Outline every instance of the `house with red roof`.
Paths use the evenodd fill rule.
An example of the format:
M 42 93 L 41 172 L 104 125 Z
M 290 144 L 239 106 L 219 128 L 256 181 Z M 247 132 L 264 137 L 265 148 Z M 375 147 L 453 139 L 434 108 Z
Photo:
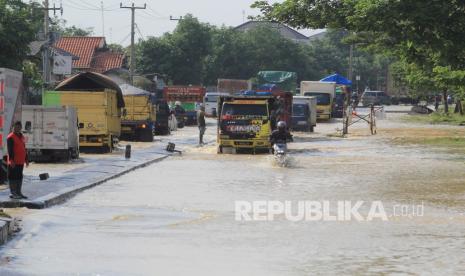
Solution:
M 124 53 L 116 52 L 108 48 L 104 37 L 95 37 L 65 36 L 58 39 L 54 46 L 67 52 L 79 58 L 72 61 L 72 68 L 73 72 L 80 72 L 89 71 L 103 73 L 109 70 L 117 68 L 122 68 L 125 66 L 126 60 Z

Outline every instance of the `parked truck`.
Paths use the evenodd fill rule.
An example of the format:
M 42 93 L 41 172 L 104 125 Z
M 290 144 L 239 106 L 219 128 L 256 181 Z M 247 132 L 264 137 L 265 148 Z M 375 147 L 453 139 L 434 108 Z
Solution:
M 101 74 L 90 72 L 80 73 L 64 81 L 57 86 L 54 91 L 46 91 L 43 95 L 43 106 L 72 106 L 76 107 L 78 113 L 79 129 L 79 144 L 81 151 L 111 152 L 114 147 L 117 143 L 121 132 L 121 122 L 122 110 L 125 106 L 121 88 L 109 78 Z
M 317 101 L 316 97 L 304 96 L 294 96 L 293 101 L 292 124 L 292 130 L 301 130 L 309 132 L 314 132 L 314 127 L 316 127 L 317 121 Z
M 321 120 L 328 120 L 332 118 L 332 114 L 335 100 L 336 82 L 306 81 L 302 81 L 300 89 L 302 96 L 313 96 L 317 98 L 317 118 Z
M 79 138 L 77 112 L 75 108 L 70 106 L 54 107 L 47 107 L 35 105 L 24 105 L 22 108 L 22 123 L 26 140 L 26 147 L 30 161 L 67 161 L 79 158 Z
M 252 88 L 252 83 L 250 80 L 232 79 L 218 79 L 217 86 L 217 90 L 216 92 L 222 93 L 226 93 L 231 95 L 243 91 L 251 90 Z
M 5 183 L 7 172 L 6 174 L 7 167 L 6 163 L 7 159 L 7 137 L 12 127 L 14 121 L 21 121 L 22 83 L 22 73 L 14 70 L 4 68 L 0 68 L 0 148 L 2 159 L 0 174 L 0 183 Z
M 175 102 L 179 101 L 186 112 L 183 119 L 186 125 L 193 125 L 197 124 L 197 112 L 203 102 L 206 91 L 205 87 L 197 86 L 164 86 L 164 98 L 166 102 L 170 103 L 171 108 L 175 108 L 174 107 Z
M 150 92 L 137 88 L 128 84 L 120 85 L 123 94 L 125 105 L 121 125 L 121 136 L 127 139 L 133 139 L 137 141 L 152 142 L 155 131 L 156 113 L 156 106 L 154 106 L 151 99 L 152 95 Z
M 217 146 L 218 144 L 217 153 L 223 153 L 227 148 L 234 152 L 243 149 L 251 150 L 255 153 L 260 150 L 268 152 L 272 148 L 269 140 L 272 130 L 271 115 L 275 106 L 276 98 L 269 93 L 254 93 L 254 95 L 221 96 L 218 101 L 218 111 Z
M 274 106 L 271 110 L 271 117 L 272 129 L 275 129 L 277 121 L 282 121 L 286 122 L 287 126 L 290 127 L 292 123 L 293 94 L 290 92 L 283 91 L 280 87 L 274 84 L 265 84 L 258 87 L 256 91 L 249 91 L 245 93 L 252 93 L 253 96 L 255 92 L 256 93 L 267 93 L 275 98 Z

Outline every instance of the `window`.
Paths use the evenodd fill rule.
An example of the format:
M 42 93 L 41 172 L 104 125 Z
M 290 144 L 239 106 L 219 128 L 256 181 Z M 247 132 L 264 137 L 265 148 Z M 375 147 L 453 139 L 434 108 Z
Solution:
M 304 104 L 293 104 L 293 116 L 300 117 L 306 117 L 308 113 L 308 105 Z
M 227 103 L 223 105 L 222 115 L 230 115 L 232 116 L 239 115 L 246 116 L 244 115 L 253 116 L 268 116 L 267 107 L 265 104 L 261 105 L 262 104 L 227 104 Z

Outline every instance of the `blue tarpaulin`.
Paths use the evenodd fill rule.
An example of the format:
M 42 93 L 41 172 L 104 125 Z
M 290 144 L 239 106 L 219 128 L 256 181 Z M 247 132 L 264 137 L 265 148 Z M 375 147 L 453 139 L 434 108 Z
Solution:
M 347 79 L 341 75 L 337 74 L 333 74 L 333 75 L 328 76 L 320 80 L 322 82 L 334 82 L 339 85 L 343 85 L 350 86 L 352 85 L 352 81 L 351 81 Z

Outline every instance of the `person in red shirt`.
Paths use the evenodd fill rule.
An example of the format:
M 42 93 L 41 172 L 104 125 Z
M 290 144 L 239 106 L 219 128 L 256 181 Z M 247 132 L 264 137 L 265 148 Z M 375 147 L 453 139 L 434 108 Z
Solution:
M 7 139 L 8 157 L 8 178 L 10 190 L 11 193 L 10 198 L 15 199 L 27 199 L 27 197 L 23 195 L 21 191 L 23 179 L 23 173 L 24 165 L 28 166 L 29 165 L 25 143 L 25 139 L 21 131 L 22 125 L 20 121 L 14 123 L 13 131 L 9 134 Z

